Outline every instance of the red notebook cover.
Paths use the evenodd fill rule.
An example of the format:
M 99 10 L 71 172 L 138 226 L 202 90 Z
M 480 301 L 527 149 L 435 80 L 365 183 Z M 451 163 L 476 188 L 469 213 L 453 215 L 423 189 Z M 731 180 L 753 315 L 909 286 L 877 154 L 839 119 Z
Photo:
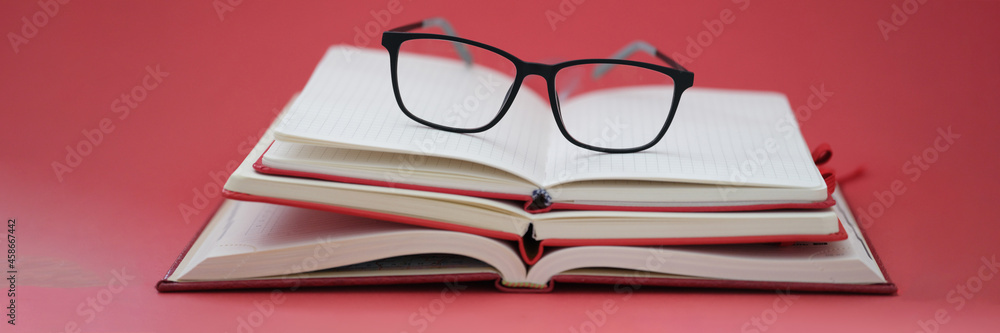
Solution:
M 821 168 L 821 173 L 827 185 L 827 200 L 808 203 L 787 203 L 725 206 L 704 206 L 696 207 L 686 206 L 678 207 L 595 205 L 555 202 L 544 207 L 534 204 L 539 198 L 533 198 L 531 194 L 518 195 L 505 193 L 465 190 L 385 181 L 332 175 L 275 168 L 263 164 L 263 153 L 253 165 L 254 169 L 258 172 L 271 175 L 307 178 L 338 182 L 433 192 L 506 200 L 511 200 L 524 202 L 524 210 L 530 213 L 538 213 L 545 212 L 555 209 L 592 210 L 640 211 L 663 212 L 712 212 L 735 211 L 751 211 L 785 209 L 821 209 L 831 207 L 836 203 L 832 196 L 836 181 L 832 172 L 826 172 Z M 828 144 L 822 144 L 812 151 L 813 158 L 818 167 L 827 162 L 832 155 Z
M 537 289 L 507 287 L 502 284 L 500 275 L 495 273 L 466 273 L 460 274 L 365 277 L 253 279 L 225 281 L 178 282 L 168 280 L 195 243 L 211 219 L 210 217 L 173 263 L 163 278 L 154 287 L 160 292 L 275 288 L 288 288 L 292 291 L 302 287 L 325 287 L 412 284 L 445 283 L 484 281 L 493 281 L 498 290 L 507 292 L 534 293 L 552 291 L 556 282 L 567 283 L 600 284 L 618 286 L 658 286 L 665 287 L 758 290 L 779 290 L 807 292 L 880 294 L 893 294 L 898 290 L 892 282 L 874 248 L 861 228 L 861 232 L 872 255 L 887 282 L 876 284 L 862 284 L 806 283 L 704 279 L 648 277 L 644 278 L 578 275 L 555 275 L 545 288 Z

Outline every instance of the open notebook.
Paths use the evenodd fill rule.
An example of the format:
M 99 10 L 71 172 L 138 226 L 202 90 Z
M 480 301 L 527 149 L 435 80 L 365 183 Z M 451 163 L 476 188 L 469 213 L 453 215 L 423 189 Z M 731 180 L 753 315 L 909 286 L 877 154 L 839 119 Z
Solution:
M 786 208 L 822 208 L 831 206 L 829 181 L 818 169 L 797 126 L 787 99 L 780 93 L 693 88 L 685 92 L 670 130 L 658 145 L 640 153 L 612 154 L 594 152 L 572 145 L 558 131 L 547 101 L 529 89 L 521 89 L 507 115 L 494 128 L 478 134 L 457 134 L 429 128 L 406 117 L 395 102 L 391 84 L 388 57 L 384 51 L 362 49 L 344 53 L 346 46 L 331 47 L 275 132 L 276 141 L 262 159 L 257 171 L 265 173 L 523 201 L 529 211 L 540 212 L 555 208 L 676 211 L 723 211 Z M 669 86 L 640 86 L 630 88 L 591 92 L 565 101 L 583 106 L 600 105 L 607 100 L 639 102 L 670 90 Z M 419 84 L 432 86 L 453 79 L 447 75 L 464 63 L 424 56 L 400 54 L 422 64 L 427 73 Z M 505 75 L 476 65 L 471 69 L 491 75 Z M 502 90 L 485 98 L 503 98 Z
M 187 251 L 183 253 L 156 289 L 162 291 L 249 288 L 281 288 L 285 287 L 493 280 L 504 290 L 551 290 L 553 281 L 638 285 L 657 285 L 724 288 L 775 289 L 872 293 L 891 293 L 895 291 L 842 199 L 835 209 L 849 229 L 845 240 L 821 243 L 799 243 L 789 246 L 761 244 L 661 247 L 615 246 L 579 246 L 554 249 L 530 266 L 521 261 L 514 243 L 466 233 L 425 228 L 315 210 L 261 203 L 226 200 Z
M 568 210 L 528 213 L 516 202 L 447 193 L 329 181 L 314 178 L 267 174 L 259 172 L 261 160 L 273 139 L 273 127 L 265 132 L 255 147 L 232 174 L 224 186 L 225 196 L 231 199 L 255 201 L 322 210 L 426 227 L 459 231 L 500 239 L 516 241 L 525 262 L 535 262 L 548 247 L 576 245 L 662 245 L 715 244 L 843 240 L 848 236 L 833 209 L 726 212 L 675 212 L 596 210 Z

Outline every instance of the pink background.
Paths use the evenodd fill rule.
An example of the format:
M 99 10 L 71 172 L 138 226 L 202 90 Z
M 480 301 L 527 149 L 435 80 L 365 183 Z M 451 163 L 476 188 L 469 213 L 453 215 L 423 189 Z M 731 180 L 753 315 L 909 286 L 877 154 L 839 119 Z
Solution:
M 632 39 L 647 39 L 672 56 L 676 51 L 693 59 L 687 66 L 696 73 L 695 86 L 781 91 L 801 110 L 801 127 L 809 144 L 830 143 L 836 152 L 832 164 L 842 174 L 863 166 L 866 175 L 843 186 L 850 203 L 869 213 L 867 232 L 900 290 L 898 296 L 801 295 L 788 304 L 774 292 L 711 291 L 646 288 L 628 296 L 605 287 L 559 285 L 552 294 L 504 294 L 489 285 L 471 285 L 448 304 L 440 297 L 444 284 L 396 287 L 316 289 L 284 293 L 273 310 L 254 306 L 271 298 L 268 291 L 159 294 L 152 288 L 211 212 L 206 209 L 186 220 L 178 209 L 207 189 L 212 206 L 219 202 L 211 175 L 242 159 L 248 147 L 292 94 L 301 89 L 328 45 L 355 42 L 355 27 L 386 29 L 369 13 L 388 10 L 386 0 L 362 3 L 243 0 L 220 16 L 210 0 L 169 2 L 71 1 L 50 16 L 35 0 L 0 3 L 0 30 L 9 42 L 0 47 L 0 124 L 0 213 L 17 221 L 17 331 L 61 332 L 74 323 L 82 332 L 249 331 L 239 323 L 251 319 L 253 332 L 312 328 L 420 332 L 452 331 L 477 325 L 489 330 L 533 329 L 564 332 L 698 330 L 739 331 L 761 315 L 769 331 L 839 330 L 848 329 L 957 332 L 996 329 L 1000 324 L 1000 279 L 981 262 L 1000 253 L 996 176 L 1000 121 L 997 96 L 1000 85 L 1000 3 L 993 1 L 751 1 L 744 11 L 740 1 L 628 3 L 594 0 L 562 8 L 566 19 L 550 25 L 545 12 L 560 13 L 560 0 L 479 3 L 402 0 L 387 26 L 396 26 L 439 15 L 450 19 L 463 36 L 492 44 L 532 61 L 606 56 Z M 56 174 L 53 162 L 66 163 L 67 146 L 75 147 L 104 120 L 114 128 L 68 173 Z M 729 10 L 736 19 L 709 38 L 705 24 Z M 148 66 L 168 73 L 153 89 L 141 88 Z M 147 96 L 132 109 L 115 100 L 134 89 Z M 893 22 L 894 4 L 911 12 L 896 14 L 896 29 L 883 36 L 878 21 Z M 813 87 L 833 94 L 820 104 L 815 96 L 807 114 Z M 124 287 L 107 282 L 120 272 L 133 276 Z M 88 297 L 110 301 L 97 312 L 86 306 Z M 948 143 L 935 138 L 948 129 L 961 136 Z M 22 18 L 38 20 L 40 28 L 23 30 Z M 917 179 L 913 157 L 927 157 Z M 979 288 L 959 297 L 958 285 Z M 701 52 L 688 43 L 702 34 Z M 895 181 L 898 195 L 875 195 L 892 189 Z

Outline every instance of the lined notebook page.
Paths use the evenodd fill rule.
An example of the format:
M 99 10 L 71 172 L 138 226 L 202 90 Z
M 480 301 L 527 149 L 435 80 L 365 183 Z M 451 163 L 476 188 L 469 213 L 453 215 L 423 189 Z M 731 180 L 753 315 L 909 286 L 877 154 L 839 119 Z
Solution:
M 526 89 L 521 89 L 511 109 L 496 126 L 484 132 L 472 134 L 457 134 L 431 128 L 418 123 L 404 115 L 396 103 L 391 82 L 389 58 L 386 50 L 360 49 L 343 46 L 336 46 L 329 49 L 281 125 L 276 130 L 276 139 L 284 141 L 358 149 L 378 150 L 463 159 L 505 170 L 537 183 L 544 179 L 548 132 L 540 130 L 547 122 L 553 122 L 550 109 L 546 103 Z M 425 74 L 419 84 L 424 86 L 443 85 L 450 80 L 442 66 L 465 66 L 461 63 L 422 57 L 409 62 L 424 64 Z M 504 87 L 499 93 L 501 100 L 507 91 Z M 473 70 L 485 71 L 489 69 L 477 67 Z
M 504 170 L 546 187 L 567 182 L 601 179 L 610 180 L 653 180 L 713 184 L 815 188 L 824 186 L 784 96 L 776 93 L 693 88 L 684 93 L 672 125 L 659 144 L 643 152 L 627 154 L 609 154 L 590 151 L 571 144 L 558 131 L 547 102 L 525 89 L 521 89 L 510 110 L 497 126 L 484 132 L 471 134 L 457 134 L 429 128 L 408 118 L 399 110 L 393 95 L 387 53 L 382 50 L 369 50 L 336 46 L 329 49 L 305 88 L 276 132 L 277 140 L 352 149 L 378 150 L 462 159 Z M 433 85 L 448 81 L 436 68 L 463 64 L 447 60 L 417 59 L 426 65 L 427 76 L 420 84 Z M 639 88 L 629 94 L 658 94 L 657 88 Z M 571 105 L 574 99 L 562 103 Z
M 561 137 L 549 138 L 553 156 L 547 168 L 550 172 L 546 186 L 574 181 L 593 180 L 652 180 L 694 182 L 699 183 L 814 188 L 824 184 L 794 119 L 787 98 L 777 93 L 698 88 L 691 88 L 684 93 L 674 119 L 665 136 L 656 146 L 638 153 L 622 154 L 606 154 L 579 149 Z M 640 98 L 644 95 L 670 94 L 666 87 L 635 87 L 629 92 L 632 98 Z M 581 110 L 596 97 L 583 97 L 564 103 Z M 603 126 L 600 120 L 595 120 L 595 127 Z

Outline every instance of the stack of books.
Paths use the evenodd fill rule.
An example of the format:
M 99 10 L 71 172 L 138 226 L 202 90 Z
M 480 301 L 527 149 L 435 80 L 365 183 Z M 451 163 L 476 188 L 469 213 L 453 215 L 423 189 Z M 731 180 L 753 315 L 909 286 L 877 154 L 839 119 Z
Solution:
M 545 98 L 524 89 L 503 121 L 487 132 L 475 134 L 450 133 L 423 126 L 405 117 L 394 100 L 386 52 L 331 46 L 303 90 L 279 116 L 225 185 L 226 199 L 156 287 L 161 291 L 477 281 L 494 281 L 504 291 L 547 291 L 557 282 L 871 293 L 892 293 L 896 291 L 838 191 L 832 175 L 818 167 L 830 156 L 826 150 L 809 151 L 785 97 L 779 93 L 695 88 L 686 91 L 671 129 L 659 145 L 640 153 L 608 154 L 576 148 L 558 133 Z

